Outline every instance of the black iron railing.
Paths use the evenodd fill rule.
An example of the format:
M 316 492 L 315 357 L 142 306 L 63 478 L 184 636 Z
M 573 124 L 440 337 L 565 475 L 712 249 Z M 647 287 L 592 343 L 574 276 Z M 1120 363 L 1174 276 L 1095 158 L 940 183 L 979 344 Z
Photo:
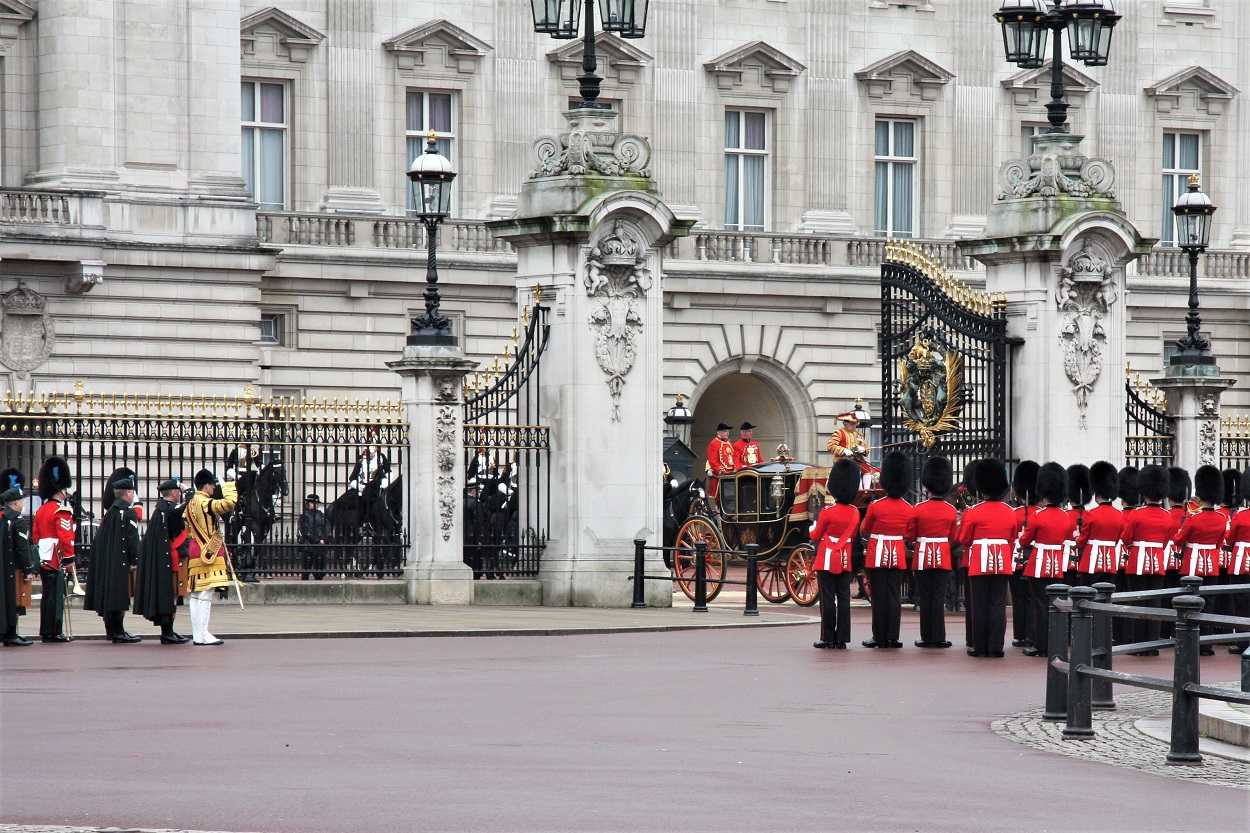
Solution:
M 1124 456 L 1127 464 L 1137 467 L 1153 464 L 1168 466 L 1172 464 L 1174 452 L 1174 419 L 1166 413 L 1151 394 L 1153 389 L 1144 388 L 1141 383 L 1130 377 L 1125 383 L 1125 425 Z

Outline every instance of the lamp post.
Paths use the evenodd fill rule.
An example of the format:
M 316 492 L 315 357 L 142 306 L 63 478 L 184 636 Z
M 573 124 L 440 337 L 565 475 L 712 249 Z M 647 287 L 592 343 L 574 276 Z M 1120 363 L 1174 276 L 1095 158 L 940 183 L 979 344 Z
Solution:
M 692 424 L 695 420 L 694 415 L 684 403 L 684 396 L 677 393 L 675 405 L 666 412 L 664 419 L 665 423 L 674 429 L 674 436 L 680 437 L 681 426 L 686 426 Z
M 580 108 L 607 109 L 597 101 L 602 79 L 596 74 L 597 64 L 594 30 L 594 0 L 531 0 L 535 31 L 559 39 L 571 39 L 577 37 L 584 13 L 584 43 L 582 67 L 584 73 L 578 77 L 581 96 Z M 608 32 L 614 32 L 624 38 L 644 38 L 649 0 L 598 0 L 602 28 Z
M 1006 60 L 1022 68 L 1041 68 L 1045 62 L 1048 34 L 1053 33 L 1051 59 L 1051 101 L 1046 104 L 1051 133 L 1066 133 L 1068 105 L 1064 97 L 1062 42 L 1062 31 L 1067 30 L 1071 60 L 1081 60 L 1088 66 L 1105 66 L 1108 60 L 1112 31 L 1122 16 L 1115 12 L 1111 0 L 1052 0 L 1054 6 L 1047 11 L 1042 0 L 1006 0 L 995 16 L 1002 28 Z
M 456 346 L 456 338 L 451 329 L 450 321 L 440 312 L 436 255 L 438 225 L 449 215 L 452 183 L 456 175 L 449 160 L 437 152 L 435 132 L 430 131 L 425 151 L 414 160 L 407 174 L 411 182 L 419 216 L 426 230 L 427 242 L 427 255 L 426 288 L 424 294 L 426 310 L 424 314 L 411 320 L 412 329 L 407 338 L 407 345 L 440 346 Z
M 1172 209 L 1175 217 L 1178 246 L 1188 254 L 1190 269 L 1189 297 L 1188 302 L 1189 309 L 1186 317 L 1187 333 L 1176 342 L 1177 351 L 1171 358 L 1169 364 L 1174 366 L 1191 365 L 1215 365 L 1215 359 L 1212 353 L 1210 340 L 1200 332 L 1201 322 L 1198 307 L 1197 267 L 1199 256 L 1209 245 L 1212 215 L 1217 209 L 1207 194 L 1200 191 L 1199 177 L 1196 173 L 1190 175 L 1187 191 L 1181 195 Z

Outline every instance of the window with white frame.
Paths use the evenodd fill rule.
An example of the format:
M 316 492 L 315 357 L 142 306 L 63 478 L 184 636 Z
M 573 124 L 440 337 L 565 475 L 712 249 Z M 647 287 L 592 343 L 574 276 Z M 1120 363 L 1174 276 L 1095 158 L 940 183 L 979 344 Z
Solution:
M 244 80 L 241 85 L 242 107 L 242 173 L 248 188 L 261 210 L 279 211 L 287 207 L 287 156 L 289 125 L 286 84 L 278 82 Z
M 285 336 L 286 322 L 284 313 L 262 311 L 258 322 L 259 332 L 258 343 L 281 346 L 285 344 Z
M 765 111 L 726 109 L 725 117 L 725 230 L 760 232 L 765 230 L 770 174 L 769 165 L 768 115 Z
M 1038 135 L 1048 131 L 1049 126 L 1044 124 L 1037 124 L 1023 123 L 1021 126 L 1021 158 L 1028 159 L 1033 153 L 1033 138 Z
M 875 121 L 875 166 L 874 233 L 878 236 L 909 238 L 916 236 L 916 214 L 917 210 L 916 189 L 918 168 L 917 125 L 915 120 L 883 118 Z
M 455 141 L 454 100 L 453 93 L 409 90 L 406 97 L 406 140 L 407 160 L 409 167 L 417 156 L 425 151 L 429 133 L 432 129 L 435 134 L 435 142 L 438 153 L 450 160 L 455 170 L 456 162 L 453 154 Z M 412 189 L 408 187 L 406 200 L 408 216 L 414 216 L 418 213 Z M 453 191 L 453 209 L 455 204 L 455 192 Z
M 1172 208 L 1179 196 L 1187 190 L 1188 178 L 1191 174 L 1200 173 L 1201 159 L 1201 147 L 1200 134 L 1187 132 L 1163 132 L 1162 174 L 1162 217 L 1160 241 L 1164 247 L 1175 247 L 1175 220 Z

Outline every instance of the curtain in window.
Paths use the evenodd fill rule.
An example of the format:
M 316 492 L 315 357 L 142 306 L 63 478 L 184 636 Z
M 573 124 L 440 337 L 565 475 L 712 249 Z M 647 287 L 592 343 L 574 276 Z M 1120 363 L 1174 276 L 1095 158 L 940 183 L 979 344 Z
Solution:
M 429 103 L 429 115 L 430 127 L 438 132 L 452 132 L 452 98 L 450 94 L 428 93 Z
M 889 205 L 889 162 L 875 162 L 874 215 L 874 233 L 879 236 L 888 235 L 889 229 L 888 217 Z
M 893 217 L 892 230 L 895 236 L 902 237 L 913 237 L 913 184 L 914 166 L 910 164 L 893 163 Z
M 253 192 L 262 210 L 281 210 L 285 207 L 284 190 L 285 173 L 284 168 L 284 142 L 283 131 L 275 130 L 259 130 L 260 151 L 259 193 Z
M 251 194 L 256 195 L 255 171 L 255 128 L 243 128 L 241 137 L 242 173 L 247 189 Z
M 742 160 L 743 170 L 743 197 L 742 218 L 744 231 L 760 232 L 764 231 L 764 185 L 766 156 L 744 156 Z
M 406 130 L 411 132 L 424 131 L 423 110 L 423 94 L 416 92 L 408 92 L 406 102 Z
M 738 229 L 740 222 L 739 210 L 740 202 L 739 159 L 738 155 L 726 154 L 725 159 L 725 229 Z
M 260 121 L 273 124 L 285 124 L 284 87 L 280 84 L 260 84 Z

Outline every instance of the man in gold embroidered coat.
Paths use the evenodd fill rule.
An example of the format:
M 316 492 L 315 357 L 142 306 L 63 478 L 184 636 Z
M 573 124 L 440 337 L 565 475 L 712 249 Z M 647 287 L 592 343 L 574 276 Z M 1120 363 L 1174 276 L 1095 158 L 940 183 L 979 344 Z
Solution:
M 848 457 L 859 465 L 861 472 L 861 488 L 870 488 L 872 467 L 868 461 L 868 451 L 865 437 L 858 429 L 858 419 L 854 412 L 846 412 L 835 417 L 843 424 L 830 437 L 827 444 L 827 450 L 833 453 L 836 458 Z
M 222 641 L 209 632 L 212 591 L 218 588 L 228 587 L 230 583 L 228 558 L 223 533 L 218 519 L 230 513 L 235 507 L 238 497 L 236 484 L 232 481 L 221 485 L 222 496 L 219 500 L 212 497 L 218 479 L 210 470 L 202 469 L 194 478 L 196 491 L 184 511 L 186 529 L 192 540 L 188 569 L 187 595 L 193 632 L 192 641 L 194 645 L 222 645 Z

